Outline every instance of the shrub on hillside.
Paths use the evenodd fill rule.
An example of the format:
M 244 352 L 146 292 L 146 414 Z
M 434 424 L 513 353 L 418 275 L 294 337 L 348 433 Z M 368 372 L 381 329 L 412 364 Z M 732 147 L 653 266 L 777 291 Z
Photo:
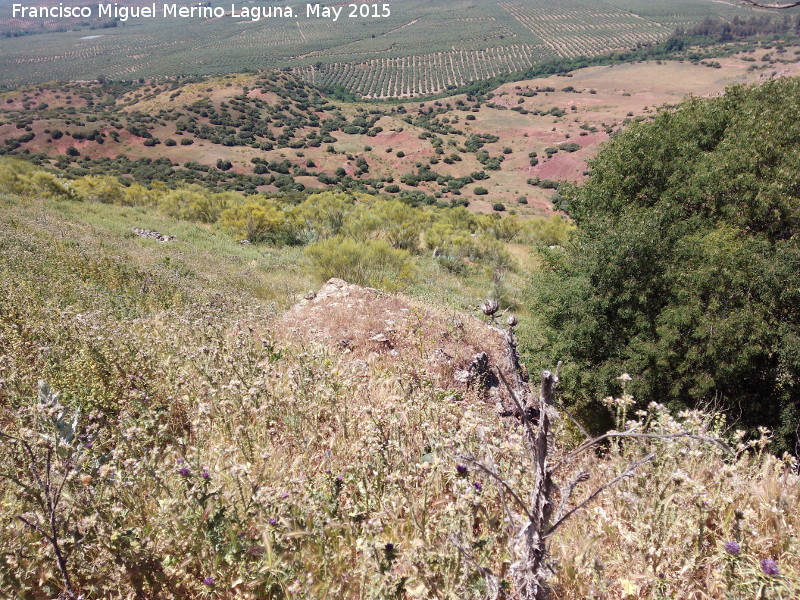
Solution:
M 508 269 L 512 267 L 513 262 L 504 244 L 489 233 L 482 233 L 478 235 L 469 234 L 469 230 L 461 229 L 446 221 L 440 220 L 427 229 L 424 235 L 425 247 L 431 250 L 437 250 L 442 265 L 442 258 L 464 260 L 471 262 L 482 261 L 496 270 Z
M 171 191 L 161 197 L 159 204 L 162 209 L 171 216 L 184 219 L 206 223 L 213 223 L 217 221 L 221 212 L 227 208 L 234 195 L 228 194 L 213 194 L 201 189 L 185 188 Z
M 292 211 L 293 226 L 298 239 L 304 242 L 314 242 L 338 235 L 355 206 L 355 200 L 353 196 L 345 193 L 327 191 L 316 194 L 312 194 Z
M 349 218 L 344 230 L 347 235 L 359 240 L 376 239 L 383 239 L 394 248 L 412 251 L 417 249 L 421 233 L 428 219 L 428 213 L 417 209 L 405 203 L 395 200 L 381 200 L 376 202 L 361 204 L 355 212 Z
M 107 176 L 94 176 L 90 175 L 76 180 L 72 184 L 73 188 L 86 200 L 108 204 L 121 204 L 124 197 L 124 188 L 115 177 Z
M 369 240 L 360 242 L 346 237 L 334 237 L 312 245 L 305 250 L 310 260 L 314 274 L 321 280 L 337 277 L 356 284 L 384 289 L 400 289 L 409 283 L 413 277 L 413 263 L 409 252 L 392 248 L 388 243 L 382 240 Z
M 70 182 L 37 169 L 32 164 L 12 159 L 3 159 L 0 165 L 0 191 L 7 193 L 31 196 L 58 197 L 68 199 L 81 199 Z
M 236 236 L 255 243 L 269 241 L 275 241 L 285 230 L 285 219 L 283 214 L 273 203 L 257 203 L 251 202 L 226 209 L 221 213 L 219 221 L 221 226 Z
M 510 216 L 501 218 L 500 215 L 493 214 L 491 215 L 480 215 L 477 220 L 480 230 L 503 242 L 512 242 L 523 229 L 523 223 L 514 216 Z
M 568 242 L 570 235 L 575 231 L 575 226 L 571 221 L 559 214 L 554 214 L 549 217 L 542 217 L 531 219 L 525 223 L 531 241 L 548 246 L 562 245 Z

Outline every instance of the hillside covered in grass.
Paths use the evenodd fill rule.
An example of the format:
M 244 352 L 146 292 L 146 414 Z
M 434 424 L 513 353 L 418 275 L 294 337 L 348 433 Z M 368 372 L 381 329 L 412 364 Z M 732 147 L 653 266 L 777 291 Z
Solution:
M 2 472 L 3 555 L 0 583 L 4 596 L 39 599 L 64 594 L 65 582 L 51 545 L 29 522 L 57 535 L 72 590 L 87 597 L 232 598 L 482 598 L 487 585 L 471 559 L 496 573 L 508 593 L 520 514 L 504 512 L 504 499 L 485 472 L 459 467 L 464 454 L 490 459 L 514 486 L 529 487 L 521 429 L 475 396 L 457 397 L 412 376 L 416 365 L 400 363 L 365 374 L 335 351 L 274 341 L 275 317 L 313 283 L 297 266 L 297 255 L 241 245 L 225 233 L 140 208 L 3 193 L 0 344 L 3 415 Z M 749 596 L 763 585 L 771 597 L 790 597 L 800 564 L 796 546 L 797 480 L 781 462 L 741 442 L 735 461 L 687 442 L 661 445 L 659 462 L 601 498 L 585 516 L 561 530 L 553 542 L 558 597 L 725 597 L 725 589 Z M 652 431 L 722 432 L 700 414 L 687 413 L 676 419 L 654 404 L 637 417 Z M 620 445 L 603 458 L 586 456 L 574 469 L 588 469 L 597 480 L 612 477 L 642 450 Z M 54 531 L 47 524 L 36 474 L 47 473 L 60 492 Z M 178 242 L 163 242 L 130 234 L 131 224 L 176 235 Z M 58 394 L 58 404 L 37 401 L 37 381 L 42 379 Z M 781 577 L 763 575 L 760 560 L 777 560 Z M 559 438 L 567 449 L 575 435 L 564 421 Z M 742 544 L 738 554 L 725 552 L 726 541 Z M 61 440 L 50 455 L 48 440 Z M 470 548 L 468 561 L 457 546 Z
M 600 152 L 585 186 L 563 189 L 564 205 L 576 223 L 559 216 L 522 220 L 344 190 L 305 195 L 245 194 L 184 183 L 167 185 L 2 159 L 0 187 L 0 595 L 17 598 L 419 599 L 516 598 L 529 579 L 525 559 L 537 480 L 531 430 L 547 421 L 553 433 L 547 456 L 552 516 L 546 542 L 546 584 L 552 598 L 797 598 L 800 593 L 800 475 L 787 443 L 795 396 L 797 181 L 797 80 L 786 79 L 758 87 L 732 88 L 725 97 L 692 101 L 625 130 Z M 565 359 L 556 411 L 503 411 L 486 392 L 488 378 L 500 379 L 510 327 L 529 356 L 530 386 L 537 395 L 539 371 Z M 492 370 L 458 379 L 427 369 L 442 359 L 440 338 L 470 354 L 491 343 Z M 585 429 L 614 428 L 603 443 L 584 443 Z M 344 322 L 355 339 L 339 339 L 325 321 Z

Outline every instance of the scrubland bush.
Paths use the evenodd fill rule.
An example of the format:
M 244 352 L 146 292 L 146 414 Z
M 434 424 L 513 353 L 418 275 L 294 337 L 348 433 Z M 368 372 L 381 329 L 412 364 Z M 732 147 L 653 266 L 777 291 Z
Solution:
M 430 250 L 438 249 L 440 256 L 449 258 L 462 259 L 472 262 L 483 261 L 497 269 L 506 269 L 512 267 L 512 260 L 503 244 L 488 234 L 474 235 L 454 229 L 452 225 L 445 223 L 434 223 L 425 233 L 425 244 Z
M 285 230 L 285 218 L 283 214 L 274 204 L 263 202 L 243 204 L 226 209 L 221 213 L 219 222 L 222 227 L 230 231 L 235 235 L 251 242 L 258 242 L 273 241 L 280 237 Z
M 394 248 L 412 251 L 417 250 L 419 245 L 420 235 L 431 216 L 428 212 L 413 207 L 397 200 L 377 201 L 360 204 L 357 209 L 350 217 L 344 229 L 346 234 L 356 239 L 365 240 L 375 238 L 384 240 Z
M 72 186 L 78 194 L 88 201 L 110 204 L 116 203 L 121 204 L 124 196 L 124 188 L 115 177 L 109 176 L 94 176 L 90 175 L 78 179 L 72 182 Z
M 500 241 L 506 242 L 510 242 L 516 238 L 523 228 L 523 223 L 514 217 L 500 218 L 499 215 L 482 215 L 477 218 L 478 226 L 480 230 Z
M 408 283 L 413 276 L 413 263 L 410 255 L 407 251 L 392 248 L 388 243 L 382 240 L 368 240 L 361 242 L 345 237 L 334 237 L 307 247 L 306 254 L 311 259 L 312 269 L 319 279 L 326 280 L 332 277 L 340 278 L 352 283 L 385 289 L 399 289 Z
M 591 423 L 602 423 L 603 410 L 595 399 L 614 391 L 613 374 L 625 371 L 634 376 L 632 386 L 638 396 L 677 407 L 698 406 L 713 400 L 753 431 L 760 425 L 775 428 L 777 449 L 795 451 L 800 410 L 800 315 L 795 290 L 800 289 L 798 195 L 798 171 L 793 164 L 800 148 L 794 132 L 800 123 L 800 80 L 787 78 L 755 86 L 732 87 L 719 98 L 685 100 L 677 110 L 660 112 L 653 121 L 633 125 L 604 147 L 591 164 L 591 176 L 583 186 L 563 186 L 562 197 L 578 227 L 562 251 L 541 253 L 545 268 L 534 275 L 532 307 L 548 326 L 542 345 L 545 354 L 571 359 L 571 401 L 592 411 Z
M 355 209 L 355 198 L 350 194 L 331 192 L 324 192 L 317 194 L 312 194 L 293 211 L 292 215 L 299 238 L 305 242 L 317 242 L 338 235 L 343 227 L 348 216 Z
M 524 235 L 529 238 L 532 242 L 549 246 L 558 245 L 563 245 L 568 241 L 571 234 L 575 229 L 575 225 L 562 215 L 554 214 L 549 217 L 544 217 L 531 219 L 525 222 L 524 229 Z
M 213 223 L 217 221 L 224 210 L 228 207 L 231 200 L 242 198 L 234 194 L 215 194 L 197 187 L 174 190 L 168 192 L 162 196 L 159 203 L 161 208 L 167 214 L 174 217 L 206 223 Z
M 17 160 L 3 159 L 0 171 L 0 191 L 12 194 L 18 194 L 24 196 L 35 196 L 52 197 L 68 199 L 80 199 L 69 181 L 39 170 L 29 164 Z
M 137 183 L 134 183 L 127 187 L 124 187 L 121 191 L 121 203 L 128 206 L 137 206 L 150 207 L 157 206 L 160 192 L 149 189 Z

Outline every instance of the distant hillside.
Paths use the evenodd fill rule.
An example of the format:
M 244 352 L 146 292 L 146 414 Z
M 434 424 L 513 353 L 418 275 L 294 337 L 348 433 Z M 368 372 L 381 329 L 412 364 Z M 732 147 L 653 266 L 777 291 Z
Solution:
M 678 104 L 687 94 L 710 95 L 721 93 L 727 85 L 797 73 L 797 48 L 764 40 L 728 57 L 706 58 L 686 48 L 687 61 L 653 61 L 586 68 L 426 102 L 368 103 L 339 100 L 286 73 L 126 82 L 48 83 L 0 93 L 0 153 L 58 167 L 68 175 L 114 174 L 128 181 L 173 187 L 195 183 L 219 191 L 228 190 L 303 198 L 306 194 L 326 189 L 388 194 L 411 204 L 463 205 L 476 212 L 513 212 L 525 216 L 548 214 L 559 183 L 584 179 L 587 161 L 610 136 L 632 121 L 651 118 L 662 106 Z

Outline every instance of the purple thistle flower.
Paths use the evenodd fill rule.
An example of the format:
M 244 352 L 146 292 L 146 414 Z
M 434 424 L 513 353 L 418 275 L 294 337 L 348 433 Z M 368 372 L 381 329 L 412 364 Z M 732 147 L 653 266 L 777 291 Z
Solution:
M 210 474 L 205 470 L 203 470 L 202 474 L 201 472 L 201 477 L 206 480 L 210 479 Z
M 179 475 L 184 476 L 184 477 L 189 476 L 190 472 L 190 471 L 187 467 L 183 467 L 178 470 Z
M 483 486 L 481 482 L 477 481 L 473 483 L 473 485 L 474 489 L 479 492 L 481 491 Z
M 397 559 L 398 555 L 397 548 L 393 543 L 389 542 L 384 545 L 384 555 L 385 559 L 389 561 L 390 563 Z
M 456 467 L 457 476 L 462 477 L 467 476 L 468 470 L 467 466 L 459 464 Z
M 724 547 L 726 552 L 731 555 L 735 556 L 739 554 L 741 549 L 740 544 L 735 541 L 728 541 Z
M 278 524 L 278 520 L 276 518 L 272 517 L 273 518 L 270 518 L 268 522 L 270 526 L 275 526 Z
M 208 576 L 203 579 L 203 584 L 210 587 L 214 585 L 215 581 L 214 577 Z
M 779 569 L 777 563 L 772 559 L 763 559 L 761 562 L 761 569 L 764 575 L 771 576 L 775 576 L 779 575 Z

